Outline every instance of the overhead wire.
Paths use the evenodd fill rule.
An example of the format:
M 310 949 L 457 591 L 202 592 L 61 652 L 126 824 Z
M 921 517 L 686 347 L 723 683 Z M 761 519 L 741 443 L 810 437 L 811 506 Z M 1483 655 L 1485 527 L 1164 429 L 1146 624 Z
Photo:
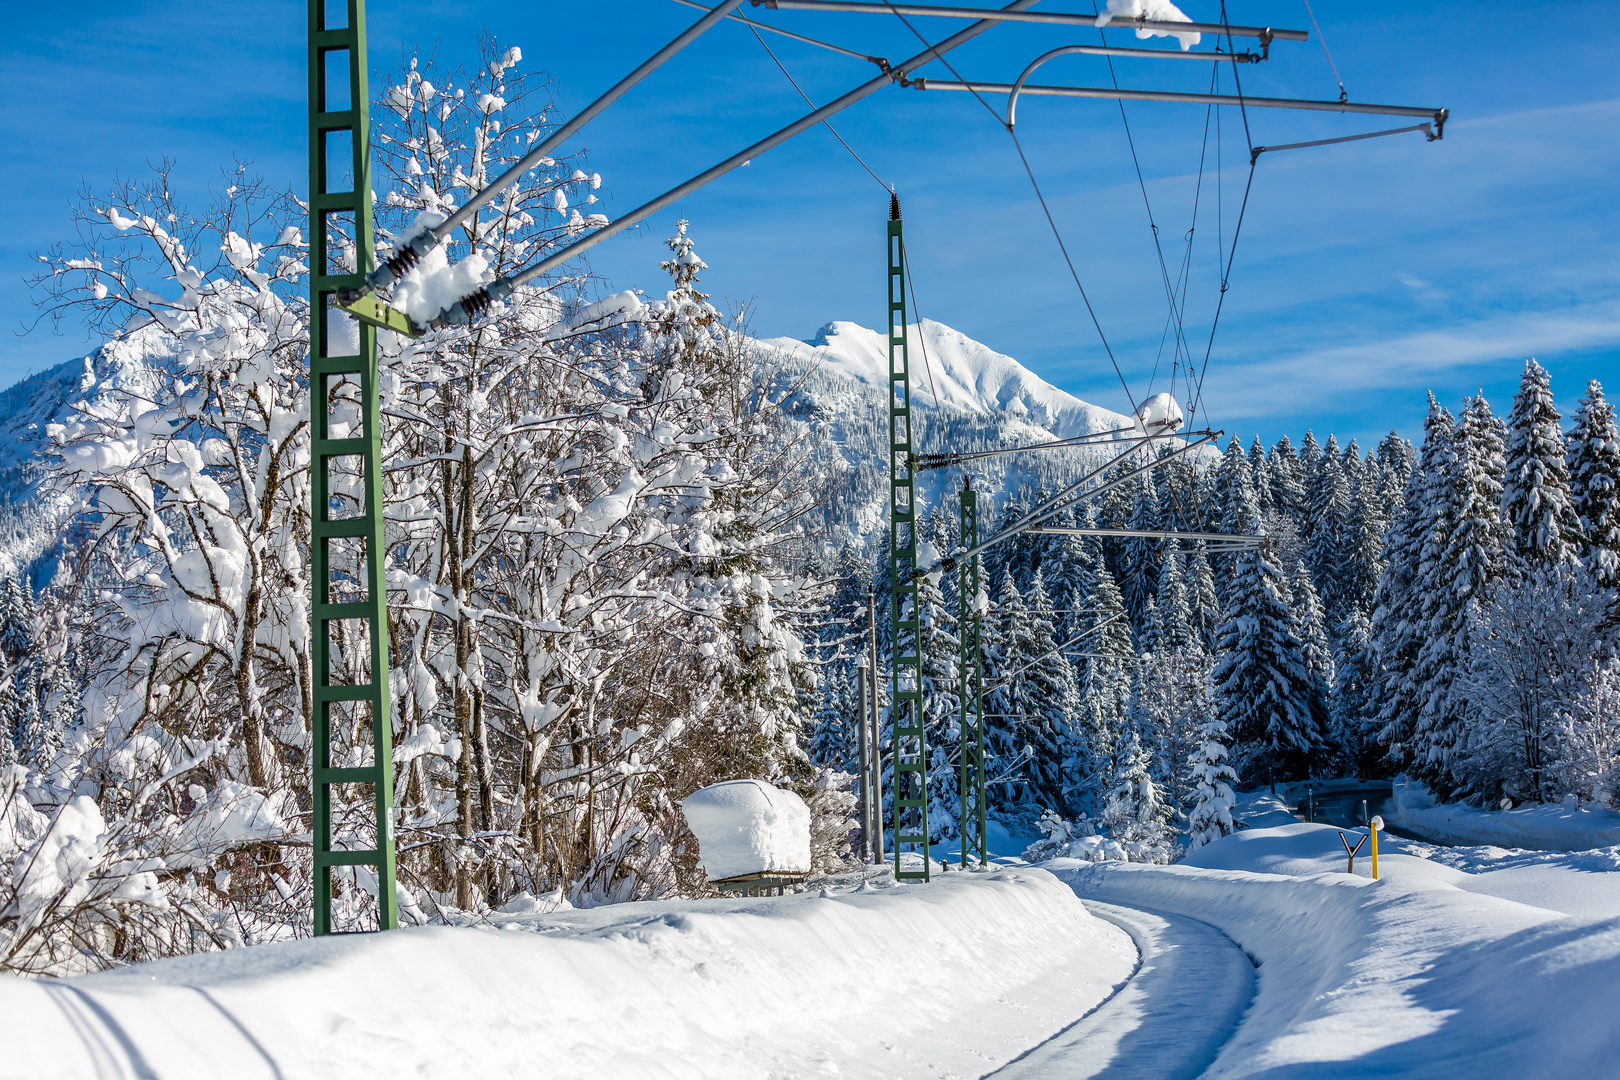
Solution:
M 1338 72 L 1325 38 L 1311 8 L 1310 0 L 1303 0 L 1312 24 L 1339 89 L 1341 102 L 1348 101 L 1348 95 L 1344 84 Z
M 795 40 L 858 59 L 874 63 L 887 71 L 888 61 L 884 58 L 865 54 L 767 24 L 756 23 L 739 13 L 731 13 L 725 17 Z M 678 3 L 701 10 L 710 11 L 714 9 L 694 0 L 674 0 Z
M 772 29 L 738 14 L 731 17 L 746 24 L 778 68 L 801 97 L 813 110 L 818 107 L 797 82 L 779 58 L 760 34 L 760 29 Z M 824 120 L 823 124 L 839 143 L 862 168 L 869 175 L 888 193 L 893 194 L 893 186 L 882 179 L 832 126 L 830 122 Z M 940 405 L 926 344 L 921 332 L 921 313 L 917 315 L 919 328 L 919 344 L 923 353 L 930 392 L 937 413 Z M 912 299 L 912 310 L 917 311 L 914 285 L 907 256 L 903 264 L 904 284 Z M 794 38 L 851 55 L 859 54 L 797 35 L 789 34 Z M 690 6 L 703 7 L 692 0 L 676 0 Z
M 1174 288 L 1171 283 L 1162 247 L 1159 231 L 1146 187 L 1125 106 L 1124 99 L 1119 99 L 1117 103 L 1151 231 L 1169 309 L 1169 318 L 1176 330 L 1173 358 L 1185 342 L 1182 326 L 1182 314 L 1177 308 Z M 1119 90 L 1118 76 L 1111 56 L 1104 54 L 1114 89 Z M 1151 395 L 1159 364 L 1162 359 L 1162 340 L 1149 383 L 1147 392 Z M 1106 44 L 1104 28 L 1098 27 L 1099 40 Z M 1095 0 L 1093 0 L 1094 13 L 1100 16 Z
M 1252 186 L 1257 158 L 1244 104 L 1240 77 L 1234 59 L 1232 73 L 1245 133 L 1245 140 L 1250 152 L 1250 165 L 1234 233 L 1234 237 L 1222 270 L 1219 295 L 1193 401 L 1188 418 L 1189 425 L 1202 403 L 1202 391 L 1219 322 L 1224 306 L 1224 300 L 1230 286 L 1230 276 Z M 1221 0 L 1222 23 L 1228 25 L 1225 0 Z M 1230 33 L 1228 33 L 1228 46 L 1232 49 Z M 1218 181 L 1220 173 L 1218 163 L 1217 172 Z
M 819 108 L 800 86 L 760 33 L 761 25 L 741 15 L 734 15 L 733 17 L 747 25 L 766 52 L 802 99 L 814 110 Z M 866 172 L 886 191 L 890 190 L 890 185 L 884 182 L 836 130 L 828 120 L 822 120 L 823 125 Z M 795 35 L 791 36 L 830 48 L 838 48 Z M 676 1 L 702 7 L 691 0 L 678 0 Z M 843 53 L 850 50 L 837 49 Z
M 1076 269 L 1016 133 L 972 85 L 966 86 L 972 95 L 1010 136 L 1079 293 L 1130 404 L 1134 416 L 1139 410 L 1136 402 Z M 895 6 L 891 0 L 885 0 L 886 4 L 907 29 L 926 45 L 927 40 Z M 968 83 L 944 55 L 936 54 L 936 58 L 961 82 Z

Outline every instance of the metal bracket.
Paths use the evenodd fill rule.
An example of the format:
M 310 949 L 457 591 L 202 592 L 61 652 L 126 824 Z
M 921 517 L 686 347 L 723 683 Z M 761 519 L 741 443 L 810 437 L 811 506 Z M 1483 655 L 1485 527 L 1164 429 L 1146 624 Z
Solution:
M 419 327 L 404 313 L 380 301 L 374 295 L 365 295 L 350 303 L 338 303 L 338 307 L 363 323 L 415 339 L 421 338 L 426 331 Z

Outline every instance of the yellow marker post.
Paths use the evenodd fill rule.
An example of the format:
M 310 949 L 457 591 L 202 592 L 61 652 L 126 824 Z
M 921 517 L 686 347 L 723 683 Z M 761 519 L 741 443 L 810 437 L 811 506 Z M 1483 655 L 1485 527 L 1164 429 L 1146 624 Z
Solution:
M 1381 816 L 1375 815 L 1370 820 L 1370 829 L 1371 845 L 1370 849 L 1372 876 L 1375 881 L 1379 878 L 1378 853 L 1378 832 L 1384 828 L 1384 822 Z

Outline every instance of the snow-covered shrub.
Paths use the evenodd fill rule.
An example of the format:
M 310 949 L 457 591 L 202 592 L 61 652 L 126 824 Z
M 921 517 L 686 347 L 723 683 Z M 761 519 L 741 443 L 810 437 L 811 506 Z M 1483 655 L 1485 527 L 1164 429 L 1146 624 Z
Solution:
M 834 874 L 859 868 L 859 861 L 853 851 L 852 836 L 858 825 L 855 814 L 859 800 L 852 789 L 856 775 L 832 769 L 821 768 L 816 771 L 813 794 L 807 800 L 811 815 L 811 856 L 813 873 Z
M 1128 861 L 1167 864 L 1181 853 L 1174 827 L 1170 824 L 1176 811 L 1164 801 L 1149 772 L 1149 758 L 1136 732 L 1132 731 L 1119 756 L 1118 785 L 1109 795 L 1100 820 L 1109 837 L 1122 848 Z

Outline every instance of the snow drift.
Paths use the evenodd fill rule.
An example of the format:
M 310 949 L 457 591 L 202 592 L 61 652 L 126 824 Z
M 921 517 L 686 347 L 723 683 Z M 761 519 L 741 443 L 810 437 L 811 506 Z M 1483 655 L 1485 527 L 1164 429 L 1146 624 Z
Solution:
M 944 875 L 926 886 L 889 886 L 770 899 L 642 903 L 515 919 L 498 929 L 428 928 L 246 948 L 140 965 L 114 973 L 63 980 L 0 979 L 0 1014 L 6 1017 L 5 1073 L 37 1080 L 73 1077 L 524 1077 L 909 1076 L 984 1075 L 1083 1016 L 1132 973 L 1137 953 L 1122 930 L 1091 916 L 1069 888 L 1039 869 Z
M 1187 915 L 1216 925 L 1254 957 L 1259 969 L 1256 1002 L 1206 1075 L 1211 1080 L 1240 1077 L 1423 1076 L 1425 1080 L 1609 1075 L 1620 1046 L 1612 1021 L 1620 978 L 1620 918 L 1579 918 L 1467 890 L 1462 872 L 1398 854 L 1381 858 L 1382 880 L 1372 881 L 1359 857 L 1356 876 L 1325 869 L 1345 866 L 1334 828 L 1305 824 L 1236 834 L 1201 849 L 1188 864 L 1166 867 L 1057 860 L 1046 865 L 1087 898 Z M 1262 867 L 1288 874 L 1253 872 Z

